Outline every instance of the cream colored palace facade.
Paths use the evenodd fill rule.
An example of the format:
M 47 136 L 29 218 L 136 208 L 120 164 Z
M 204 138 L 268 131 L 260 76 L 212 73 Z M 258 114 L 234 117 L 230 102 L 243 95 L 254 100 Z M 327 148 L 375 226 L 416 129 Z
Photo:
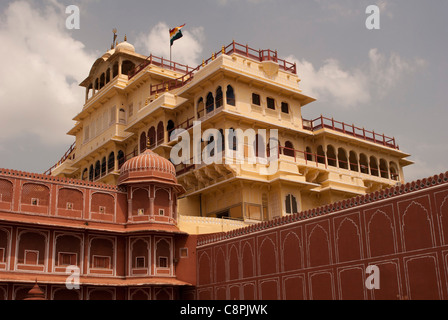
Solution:
M 406 159 L 410 155 L 400 151 L 394 139 L 358 127 L 322 117 L 314 120 L 302 119 L 302 108 L 315 100 L 300 91 L 300 82 L 295 65 L 279 58 L 276 51 L 252 49 L 234 42 L 222 49 L 195 69 L 153 56 L 147 57 L 136 53 L 134 47 L 125 39 L 97 60 L 92 67 L 89 76 L 80 84 L 87 89 L 83 110 L 73 119 L 77 123 L 68 133 L 76 138 L 76 142 L 58 164 L 46 173 L 58 176 L 116 185 L 121 167 L 127 160 L 149 148 L 169 159 L 171 150 L 178 140 L 169 138 L 173 129 L 185 129 L 192 134 L 194 121 L 201 121 L 202 131 L 212 128 L 219 129 L 224 133 L 226 129 L 278 130 L 279 157 L 277 173 L 264 176 L 260 171 L 266 169 L 266 164 L 188 164 L 176 166 L 178 180 L 187 191 L 179 200 L 179 229 L 193 234 L 226 231 L 249 224 L 267 220 L 380 190 L 404 181 L 403 167 L 413 163 Z M 260 150 L 249 141 L 244 140 L 244 153 L 255 152 L 260 159 L 272 150 Z

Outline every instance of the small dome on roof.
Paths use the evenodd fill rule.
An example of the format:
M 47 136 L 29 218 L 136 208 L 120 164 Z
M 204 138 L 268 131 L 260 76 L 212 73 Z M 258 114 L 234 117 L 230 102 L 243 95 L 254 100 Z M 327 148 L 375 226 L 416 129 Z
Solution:
M 124 41 L 118 44 L 115 49 L 117 53 L 118 52 L 125 50 L 128 51 L 135 52 L 135 47 L 131 44 L 127 42 L 127 38 L 125 35 Z
M 151 181 L 165 183 L 174 185 L 178 185 L 176 175 L 176 171 L 174 166 L 170 161 L 148 149 L 141 154 L 125 162 L 120 171 L 120 176 L 117 184 L 123 184 L 147 182 Z

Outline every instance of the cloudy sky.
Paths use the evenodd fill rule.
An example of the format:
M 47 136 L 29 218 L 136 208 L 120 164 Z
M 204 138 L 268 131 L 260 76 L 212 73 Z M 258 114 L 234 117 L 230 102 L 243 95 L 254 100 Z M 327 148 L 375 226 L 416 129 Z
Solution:
M 194 66 L 233 40 L 257 48 L 278 50 L 280 56 L 297 63 L 302 89 L 319 100 L 303 108 L 303 118 L 314 118 L 322 115 L 395 137 L 402 150 L 411 154 L 416 164 L 405 169 L 406 180 L 411 181 L 448 170 L 448 132 L 446 122 L 448 118 L 447 90 L 448 78 L 448 0 L 438 0 L 187 0 L 140 1 L 104 0 L 1 0 L 0 5 L 0 167 L 42 173 L 55 163 L 73 142 L 74 138 L 65 134 L 75 125 L 71 119 L 81 110 L 84 100 L 84 90 L 77 85 L 87 76 L 93 62 L 111 47 L 113 28 L 117 28 L 120 42 L 127 33 L 128 41 L 134 44 L 138 52 L 147 55 L 151 53 L 169 57 L 168 28 L 185 24 L 184 37 L 173 45 L 173 60 Z M 368 30 L 365 25 L 367 7 L 373 4 L 380 8 L 380 30 Z M 70 5 L 77 5 L 80 10 L 80 30 L 67 30 L 66 25 L 66 8 Z

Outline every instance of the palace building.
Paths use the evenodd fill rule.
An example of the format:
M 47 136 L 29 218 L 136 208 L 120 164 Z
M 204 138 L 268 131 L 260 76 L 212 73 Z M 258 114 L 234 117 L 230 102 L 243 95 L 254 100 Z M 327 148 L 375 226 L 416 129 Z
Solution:
M 88 77 L 80 84 L 86 89 L 84 108 L 74 117 L 76 124 L 67 134 L 75 136 L 76 141 L 59 162 L 46 173 L 56 176 L 117 185 L 121 166 L 128 160 L 145 151 L 149 142 L 148 148 L 169 160 L 172 147 L 179 142 L 173 131 L 180 128 L 193 134 L 195 121 L 200 122 L 202 133 L 209 129 L 219 129 L 223 136 L 223 148 L 262 160 L 274 152 L 278 153 L 278 171 L 265 175 L 266 162 L 248 163 L 228 163 L 225 158 L 230 154 L 221 153 L 222 163 L 198 164 L 189 161 L 176 165 L 177 178 L 186 191 L 179 199 L 179 227 L 186 232 L 198 234 L 227 230 L 275 218 L 388 188 L 404 181 L 403 167 L 413 163 L 406 159 L 410 154 L 402 152 L 394 138 L 326 117 L 308 120 L 302 118 L 302 110 L 315 100 L 300 90 L 300 80 L 296 65 L 280 58 L 275 50 L 257 50 L 232 42 L 194 68 L 151 55 L 147 57 L 135 52 L 134 46 L 124 40 L 94 62 Z M 251 129 L 256 133 L 266 130 L 267 134 L 256 136 L 256 140 L 225 135 L 230 129 L 246 131 Z M 271 130 L 278 130 L 277 149 L 269 150 Z M 202 149 L 214 142 L 212 138 L 202 142 Z
M 86 89 L 85 105 L 74 118 L 75 126 L 67 133 L 75 137 L 75 142 L 57 164 L 42 175 L 0 168 L 0 300 L 67 300 L 282 299 L 448 299 L 448 173 L 404 185 L 403 167 L 412 164 L 393 137 L 322 116 L 316 119 L 302 119 L 302 110 L 315 100 L 300 89 L 300 72 L 293 63 L 281 59 L 275 50 L 257 50 L 232 42 L 194 68 L 151 55 L 139 55 L 125 37 L 94 63 L 88 76 L 80 85 Z M 199 148 L 224 161 L 174 163 L 170 153 L 186 135 L 200 134 Z M 370 291 L 364 287 L 368 265 L 378 265 L 384 280 L 380 291 Z M 223 149 L 216 148 L 218 138 L 203 138 L 208 129 L 216 129 L 221 135 Z M 256 162 L 228 161 L 236 154 L 255 158 Z M 273 154 L 277 170 L 269 171 Z M 238 134 L 253 131 L 256 136 Z M 195 149 L 193 139 L 186 144 Z

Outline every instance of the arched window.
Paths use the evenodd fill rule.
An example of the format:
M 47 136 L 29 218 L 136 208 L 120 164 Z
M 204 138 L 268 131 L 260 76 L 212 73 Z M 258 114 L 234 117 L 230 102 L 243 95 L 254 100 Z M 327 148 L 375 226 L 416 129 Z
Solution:
M 118 62 L 115 62 L 113 66 L 113 78 L 114 78 L 118 76 L 119 67 L 118 66 Z
M 278 157 L 279 153 L 279 149 L 280 145 L 277 139 L 272 137 L 270 137 L 266 149 L 267 157 L 271 157 L 271 155 L 275 155 L 275 153 Z
M 237 151 L 238 149 L 238 141 L 236 133 L 234 129 L 235 128 L 230 128 L 228 132 L 229 148 L 230 150 Z
M 222 151 L 225 151 L 225 137 L 223 129 L 219 129 L 219 131 L 221 135 L 222 147 Z
M 202 97 L 198 100 L 197 110 L 198 114 L 198 118 L 202 118 L 205 114 L 204 111 L 205 113 L 204 101 Z
M 336 154 L 333 146 L 329 145 L 327 148 L 327 157 L 328 165 L 330 166 L 337 167 Z
M 260 158 L 265 158 L 265 153 L 266 147 L 264 139 L 262 135 L 257 134 L 255 137 L 254 145 L 255 157 Z
M 223 106 L 223 95 L 222 88 L 220 87 L 218 87 L 216 93 L 216 107 L 217 109 Z
M 96 79 L 95 82 L 95 90 L 98 91 L 99 89 L 99 79 Z
M 325 152 L 323 148 L 324 147 L 320 145 L 317 149 L 317 162 L 322 164 L 326 164 L 326 157 Z
M 142 132 L 140 138 L 140 153 L 144 152 L 146 150 L 147 146 L 147 140 L 146 133 L 144 132 Z
M 167 131 L 168 133 L 169 139 L 171 142 L 171 135 L 175 129 L 175 125 L 173 121 L 171 120 L 169 120 L 167 124 Z
M 122 124 L 126 124 L 126 111 L 122 108 L 120 108 L 119 113 L 119 123 Z
M 148 136 L 150 147 L 150 149 L 153 149 L 156 145 L 156 130 L 154 126 L 150 128 L 148 132 Z
M 92 164 L 89 169 L 89 181 L 93 181 L 94 179 L 94 167 Z
M 108 172 L 110 172 L 114 170 L 115 170 L 115 156 L 114 152 L 111 152 L 108 158 Z
M 377 161 L 375 157 L 371 156 L 370 159 L 370 169 L 371 175 L 378 176 L 379 176 L 378 165 Z
M 307 161 L 314 161 L 314 158 L 312 153 L 312 149 L 310 147 L 306 147 L 306 157 Z
M 106 83 L 107 85 L 110 81 L 110 69 L 111 68 L 107 69 L 106 76 Z
M 369 168 L 367 156 L 364 154 L 360 154 L 360 158 L 359 159 L 360 169 L 361 173 L 368 174 L 369 174 Z
M 400 179 L 399 173 L 397 165 L 393 162 L 390 162 L 389 166 L 390 172 L 390 177 L 392 180 L 399 181 Z
M 123 151 L 121 149 L 118 153 L 117 157 L 119 168 L 121 168 L 125 162 L 125 155 Z
M 82 180 L 86 180 L 88 177 L 88 170 L 89 169 L 85 168 L 82 174 Z
M 227 102 L 228 105 L 235 106 L 236 102 L 235 97 L 234 90 L 232 86 L 228 85 L 227 88 L 226 94 Z
M 160 121 L 157 127 L 157 145 L 159 145 L 163 143 L 164 141 L 164 125 L 162 121 Z
M 103 157 L 101 165 L 101 174 L 103 177 L 106 173 L 107 171 L 107 166 L 106 157 Z
M 102 89 L 105 85 L 105 81 L 106 83 L 105 78 L 105 73 L 101 73 L 103 74 L 100 76 L 99 88 Z
M 338 151 L 338 160 L 339 168 L 346 169 L 348 169 L 349 168 L 348 163 L 347 155 L 345 150 L 343 148 L 339 148 Z
M 380 159 L 380 176 L 383 178 L 389 179 L 389 172 L 388 168 L 387 161 L 383 159 Z
M 354 151 L 350 151 L 349 159 L 350 165 L 350 170 L 358 172 L 358 162 L 356 153 Z
M 100 161 L 97 161 L 95 164 L 95 176 L 94 174 L 95 180 L 96 180 L 100 178 L 101 170 L 101 165 Z
M 128 60 L 125 60 L 122 64 L 122 74 L 127 75 L 135 68 L 135 64 L 132 62 Z
M 298 213 L 298 210 L 296 197 L 290 194 L 286 196 L 285 204 L 286 212 L 287 214 L 291 214 Z
M 206 103 L 206 107 L 207 113 L 213 112 L 215 107 L 214 102 L 214 98 L 212 93 L 210 91 L 207 96 Z
M 294 146 L 291 141 L 286 141 L 285 144 L 284 150 L 283 154 L 286 156 L 293 157 L 295 157 L 295 153 Z

